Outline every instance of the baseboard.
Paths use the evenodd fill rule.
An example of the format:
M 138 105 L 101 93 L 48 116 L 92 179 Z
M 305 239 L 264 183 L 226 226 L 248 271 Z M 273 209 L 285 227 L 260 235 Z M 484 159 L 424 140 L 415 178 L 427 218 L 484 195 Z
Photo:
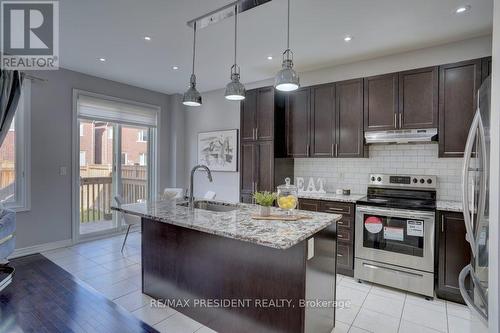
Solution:
M 65 247 L 71 246 L 73 240 L 69 239 L 65 240 L 47 243 L 37 245 L 23 248 L 15 249 L 11 256 L 7 257 L 10 259 L 43 252 Z

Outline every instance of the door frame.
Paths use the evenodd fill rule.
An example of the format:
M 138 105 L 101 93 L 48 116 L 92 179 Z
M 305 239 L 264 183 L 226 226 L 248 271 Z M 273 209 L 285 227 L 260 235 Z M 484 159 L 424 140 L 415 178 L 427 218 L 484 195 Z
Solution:
M 80 219 L 79 218 L 79 195 L 80 190 L 79 171 L 80 163 L 79 159 L 80 143 L 79 119 L 78 114 L 78 95 L 85 95 L 103 99 L 113 101 L 148 107 L 155 110 L 156 116 L 156 128 L 149 128 L 148 134 L 150 135 L 149 139 L 147 165 L 148 163 L 148 190 L 150 198 L 155 198 L 158 192 L 159 184 L 158 134 L 161 130 L 161 106 L 138 102 L 107 95 L 100 94 L 73 88 L 72 93 L 72 150 L 71 173 L 71 235 L 73 244 L 90 240 L 97 239 L 119 234 L 124 233 L 125 229 L 121 223 L 117 220 L 117 227 L 112 230 L 84 235 L 80 235 L 79 230 Z M 113 133 L 114 137 L 113 144 L 117 146 L 117 153 L 121 154 L 121 147 L 120 140 L 114 139 L 121 136 L 121 131 L 117 131 L 114 125 Z M 115 169 L 113 172 L 113 178 L 117 177 Z M 115 218 L 116 212 L 113 212 L 113 218 Z M 117 181 L 114 186 L 118 186 Z

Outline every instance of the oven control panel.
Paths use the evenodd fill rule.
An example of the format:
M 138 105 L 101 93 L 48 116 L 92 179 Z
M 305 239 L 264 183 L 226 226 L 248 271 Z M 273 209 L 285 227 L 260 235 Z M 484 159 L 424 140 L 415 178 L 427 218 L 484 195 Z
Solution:
M 435 189 L 437 186 L 437 176 L 421 175 L 401 175 L 379 174 L 370 174 L 369 179 L 369 185 L 372 186 L 400 187 L 411 188 L 418 188 Z

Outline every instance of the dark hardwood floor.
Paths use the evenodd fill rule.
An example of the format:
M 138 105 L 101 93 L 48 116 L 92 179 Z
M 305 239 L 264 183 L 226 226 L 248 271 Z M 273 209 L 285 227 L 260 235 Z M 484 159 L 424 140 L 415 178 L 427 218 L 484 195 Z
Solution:
M 12 284 L 0 293 L 0 333 L 23 332 L 49 333 L 58 332 L 64 333 L 75 332 L 101 332 L 105 333 L 140 332 L 158 332 L 136 318 L 94 290 L 83 285 L 76 280 L 68 273 L 42 255 L 38 254 L 11 260 L 11 266 L 15 267 L 16 271 Z

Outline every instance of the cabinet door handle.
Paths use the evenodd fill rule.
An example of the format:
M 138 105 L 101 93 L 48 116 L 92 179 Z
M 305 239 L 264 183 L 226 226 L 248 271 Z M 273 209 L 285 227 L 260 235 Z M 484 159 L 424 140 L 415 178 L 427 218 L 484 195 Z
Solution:
M 257 141 L 258 137 L 258 127 L 256 127 L 255 130 L 255 138 Z
M 399 126 L 401 129 L 402 125 L 402 121 L 403 117 L 402 119 L 402 113 L 399 113 Z
M 338 234 L 337 237 L 343 239 L 344 237 L 340 234 Z
M 337 257 L 343 257 L 343 255 L 341 254 L 337 254 Z
M 394 128 L 397 128 L 397 115 L 398 114 L 394 113 Z
M 308 143 L 306 146 L 306 152 L 307 156 L 310 156 L 310 146 Z
M 336 211 L 343 211 L 343 209 L 341 208 L 330 207 L 328 208 L 327 209 L 327 210 Z
M 442 216 L 441 219 L 441 230 L 444 234 L 444 216 Z
M 344 222 L 340 220 L 337 222 L 337 224 L 342 225 L 344 225 Z
M 335 156 L 338 157 L 338 144 L 335 144 Z
M 334 145 L 336 145 L 332 143 L 331 148 L 331 156 L 335 156 L 334 149 Z

